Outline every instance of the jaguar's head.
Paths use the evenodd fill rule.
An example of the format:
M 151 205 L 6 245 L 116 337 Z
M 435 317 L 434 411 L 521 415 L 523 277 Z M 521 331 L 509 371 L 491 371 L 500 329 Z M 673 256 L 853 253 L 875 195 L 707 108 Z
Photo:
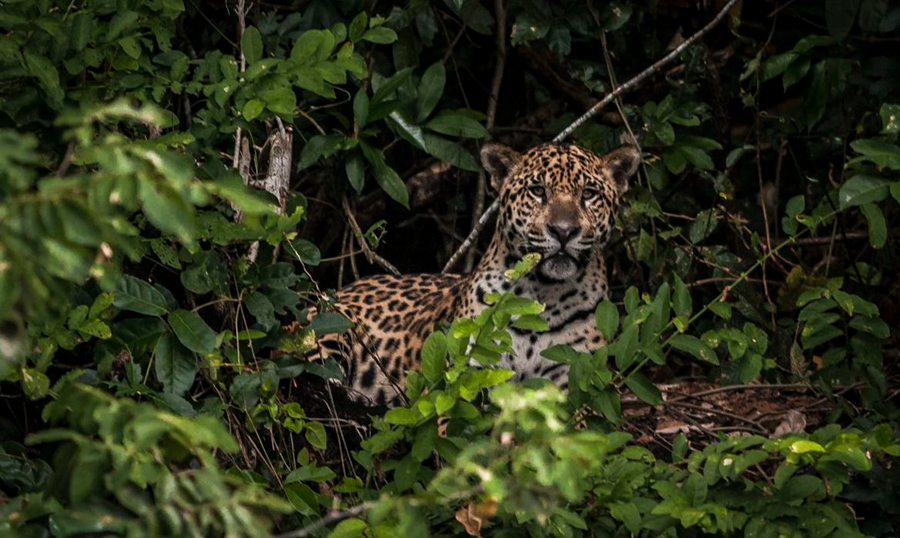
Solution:
M 540 145 L 521 154 L 501 144 L 488 143 L 481 150 L 481 162 L 491 176 L 491 185 L 501 198 L 501 206 L 497 226 L 498 239 L 506 245 L 506 254 L 519 257 L 534 251 L 542 255 L 542 260 L 537 271 L 538 278 L 548 281 L 565 281 L 580 274 L 609 237 L 615 211 L 622 196 L 628 190 L 628 181 L 640 165 L 640 152 L 633 146 L 624 146 L 600 156 L 577 146 L 552 143 Z

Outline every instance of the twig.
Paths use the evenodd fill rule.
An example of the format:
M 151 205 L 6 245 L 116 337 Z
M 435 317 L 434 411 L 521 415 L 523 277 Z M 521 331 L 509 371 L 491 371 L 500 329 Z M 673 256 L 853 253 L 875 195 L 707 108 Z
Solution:
M 240 44 L 243 33 L 245 29 L 245 19 L 246 15 L 245 6 L 245 0 L 238 0 L 237 5 L 238 30 L 237 43 Z M 233 159 L 233 167 L 237 168 L 239 163 L 241 147 L 242 129 L 238 127 L 235 134 L 235 141 Z M 242 73 L 246 70 L 246 59 L 242 47 L 238 45 L 240 55 L 239 72 Z M 248 179 L 245 177 L 245 185 Z
M 867 231 L 861 231 L 857 232 L 849 232 L 844 235 L 838 235 L 827 237 L 799 238 L 794 241 L 795 246 L 828 246 L 834 241 L 846 241 L 858 239 L 864 239 L 868 238 L 869 234 Z M 783 238 L 778 241 L 784 241 Z
M 712 21 L 665 56 L 637 75 L 609 93 L 584 114 L 555 137 L 552 142 L 560 142 L 595 115 L 608 104 L 621 95 L 631 90 L 646 79 L 657 72 L 665 65 L 677 58 L 685 49 L 713 29 L 739 0 L 729 0 Z M 461 245 L 443 268 L 442 272 L 446 272 L 453 267 L 460 257 L 475 241 L 489 219 L 499 208 L 499 197 L 491 205 L 481 216 L 478 222 Z
M 275 536 L 274 538 L 303 538 L 311 535 L 321 529 L 335 523 L 360 515 L 377 506 L 378 501 L 367 501 L 346 510 L 340 511 L 333 511 L 324 517 L 302 528 L 290 532 Z
M 496 198 L 494 201 L 482 215 L 465 240 L 442 269 L 442 273 L 445 273 L 454 266 L 461 256 L 469 249 L 492 216 L 498 210 L 500 203 L 500 198 Z
M 495 0 L 496 38 L 496 44 L 497 50 L 495 66 L 486 114 L 486 129 L 490 131 L 495 124 L 499 93 L 504 73 L 506 57 L 506 14 L 503 0 Z M 486 173 L 482 168 L 479 172 L 473 206 L 471 226 L 474 228 L 478 223 L 484 207 L 486 188 Z M 468 253 L 465 264 L 465 272 L 470 272 L 474 266 L 476 252 L 473 248 Z
M 720 22 L 737 2 L 739 0 L 729 0 L 712 21 L 665 56 L 640 73 L 609 93 L 589 110 L 554 138 L 554 142 L 560 142 L 595 115 L 603 108 L 619 96 L 632 89 L 649 77 L 659 71 L 661 67 L 677 58 L 684 50 L 710 31 Z
M 400 276 L 399 270 L 383 258 L 371 250 L 364 237 L 362 232 L 350 207 L 349 202 L 346 197 L 342 197 L 342 207 L 350 225 L 353 233 L 359 246 L 369 263 L 376 263 L 396 276 Z M 351 256 L 351 263 L 354 258 Z

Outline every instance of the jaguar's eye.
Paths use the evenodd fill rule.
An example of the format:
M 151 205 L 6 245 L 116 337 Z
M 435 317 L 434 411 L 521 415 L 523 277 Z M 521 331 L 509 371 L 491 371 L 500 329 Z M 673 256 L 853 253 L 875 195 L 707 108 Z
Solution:
M 587 188 L 582 191 L 582 199 L 588 201 L 586 200 L 591 200 L 600 196 L 601 194 L 599 190 L 591 188 Z
M 537 197 L 542 197 L 545 195 L 546 191 L 545 187 L 541 185 L 533 185 L 528 187 L 528 192 L 533 195 Z

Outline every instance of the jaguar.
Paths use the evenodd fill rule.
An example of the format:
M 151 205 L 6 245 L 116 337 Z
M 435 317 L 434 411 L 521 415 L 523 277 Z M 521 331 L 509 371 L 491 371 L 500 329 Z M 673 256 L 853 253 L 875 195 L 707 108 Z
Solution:
M 358 280 L 338 292 L 336 309 L 356 324 L 349 334 L 335 338 L 345 369 L 345 383 L 353 395 L 381 405 L 396 405 L 400 400 L 407 370 L 417 369 L 424 340 L 440 324 L 461 317 L 475 317 L 485 306 L 486 294 L 508 291 L 512 286 L 503 273 L 528 253 L 539 253 L 542 259 L 534 270 L 514 285 L 513 293 L 544 303 L 549 331 L 538 333 L 512 330 L 514 354 L 503 358 L 499 366 L 514 370 L 516 379 L 541 376 L 563 386 L 567 381 L 568 366 L 542 357 L 539 352 L 555 344 L 568 344 L 580 351 L 592 351 L 604 343 L 592 319 L 595 306 L 607 296 L 608 286 L 603 250 L 613 228 L 615 212 L 640 162 L 640 153 L 634 146 L 623 146 L 601 156 L 576 145 L 545 143 L 521 153 L 499 143 L 489 142 L 480 150 L 481 163 L 490 176 L 490 186 L 500 199 L 496 228 L 485 254 L 471 274 L 418 274 L 402 276 L 382 275 Z

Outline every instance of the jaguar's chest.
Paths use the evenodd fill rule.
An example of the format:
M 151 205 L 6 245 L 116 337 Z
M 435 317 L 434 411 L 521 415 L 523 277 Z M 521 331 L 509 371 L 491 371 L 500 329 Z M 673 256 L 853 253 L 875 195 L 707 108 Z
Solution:
M 544 377 L 564 386 L 568 371 L 567 365 L 542 357 L 541 351 L 556 345 L 569 345 L 578 351 L 592 352 L 604 343 L 594 321 L 595 305 L 606 296 L 607 288 L 605 274 L 598 271 L 593 277 L 573 283 L 543 285 L 532 281 L 518 284 L 511 290 L 517 295 L 533 299 L 545 305 L 545 311 L 542 316 L 548 323 L 550 329 L 542 333 L 511 329 L 513 353 L 502 357 L 499 366 L 516 371 L 515 379 L 534 377 Z M 483 301 L 485 294 L 509 291 L 509 286 L 498 271 L 474 275 L 458 315 L 462 317 L 475 317 L 487 306 Z

